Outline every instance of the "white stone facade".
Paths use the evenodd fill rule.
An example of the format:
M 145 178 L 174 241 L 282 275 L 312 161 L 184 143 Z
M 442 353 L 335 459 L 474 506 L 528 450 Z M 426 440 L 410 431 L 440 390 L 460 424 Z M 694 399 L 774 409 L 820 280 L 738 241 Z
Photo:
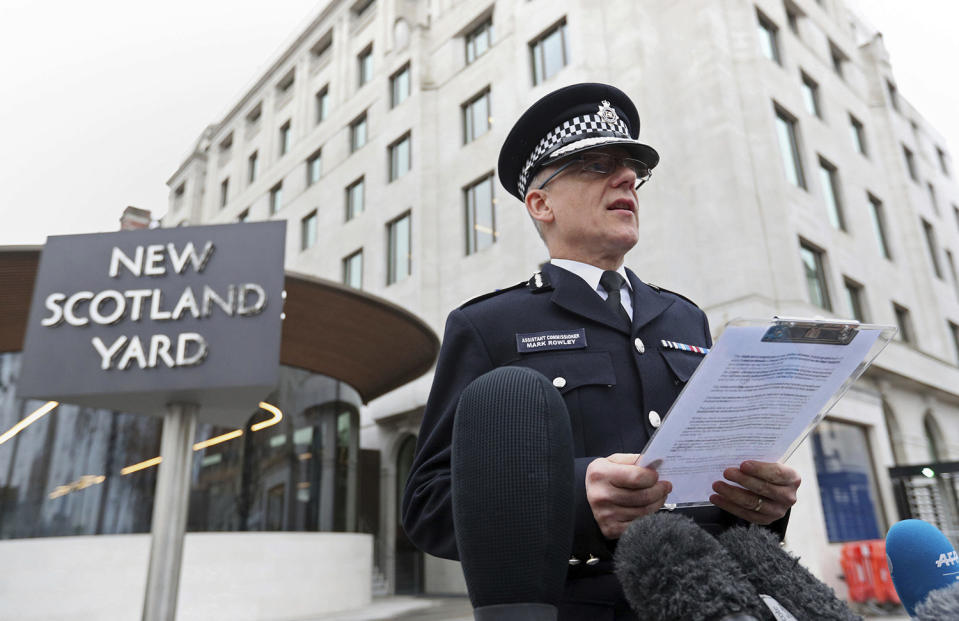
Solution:
M 288 222 L 287 269 L 341 281 L 343 258 L 363 248 L 362 288 L 412 310 L 441 334 L 447 312 L 468 298 L 527 279 L 547 255 L 521 205 L 494 181 L 495 244 L 467 256 L 464 187 L 494 171 L 498 150 L 512 122 L 531 103 L 551 90 L 580 81 L 612 82 L 633 97 L 642 118 L 642 138 L 663 157 L 650 182 L 640 190 L 640 242 L 626 262 L 645 280 L 684 293 L 707 311 L 716 337 L 726 321 L 737 316 L 852 316 L 844 285 L 847 279 L 860 285 L 866 321 L 895 325 L 894 303 L 910 312 L 913 342 L 894 342 L 831 414 L 831 419 L 859 424 L 869 441 L 881 530 L 899 519 L 888 466 L 959 460 L 959 336 L 959 293 L 954 256 L 959 253 L 959 188 L 945 142 L 901 96 L 893 103 L 888 85 L 896 82 L 880 38 L 866 30 L 839 0 L 643 0 L 496 0 L 482 4 L 457 0 L 376 0 L 351 3 L 332 0 L 225 118 L 213 120 L 192 154 L 170 178 L 171 202 L 164 226 L 231 222 L 248 209 L 249 219 L 283 218 Z M 380 569 L 391 580 L 396 511 L 396 455 L 400 441 L 416 431 L 432 378 L 429 374 L 365 407 L 361 443 L 382 453 Z M 829 544 L 809 441 L 789 460 L 805 478 L 786 540 L 814 572 L 841 591 L 838 544 Z M 565 67 L 534 86 L 530 43 L 565 19 Z M 387 285 L 387 223 L 408 211 L 411 215 L 411 275 Z M 799 251 L 800 240 L 822 253 L 824 278 L 833 303 L 828 311 L 812 303 Z M 806 188 L 790 183 L 777 132 L 777 111 L 794 121 Z M 462 105 L 489 88 L 491 130 L 465 145 Z M 463 590 L 455 566 L 427 559 L 424 586 L 433 593 Z M 819 161 L 835 168 L 845 231 L 830 223 Z M 409 132 L 412 169 L 389 182 L 389 145 Z M 492 25 L 491 47 L 469 64 L 465 50 L 467 37 L 489 19 Z M 869 196 L 881 200 L 891 260 L 882 256 L 871 218 Z M 365 210 L 346 222 L 346 187 L 364 177 Z M 391 108 L 391 75 L 409 63 L 410 96 Z M 366 112 L 368 142 L 351 154 L 350 123 Z M 316 244 L 301 251 L 301 220 L 317 210 Z M 372 44 L 373 78 L 359 87 L 359 55 Z M 806 107 L 802 77 L 817 84 L 819 117 Z M 331 96 L 328 117 L 317 123 L 314 96 L 325 87 Z M 775 32 L 778 62 L 763 53 L 761 24 Z M 307 159 L 322 148 L 322 174 L 308 186 Z M 934 232 L 941 277 L 935 273 L 922 221 Z M 850 114 L 863 126 L 866 155 L 853 142 Z M 270 190 L 282 181 L 282 204 L 275 215 L 269 213 Z M 289 121 L 293 135 L 288 153 L 280 155 L 280 128 Z M 906 169 L 903 146 L 914 154 L 917 182 Z M 939 456 L 931 456 L 926 427 L 936 429 Z M 257 178 L 248 182 L 249 156 L 257 151 Z M 332 36 L 330 48 L 315 54 Z

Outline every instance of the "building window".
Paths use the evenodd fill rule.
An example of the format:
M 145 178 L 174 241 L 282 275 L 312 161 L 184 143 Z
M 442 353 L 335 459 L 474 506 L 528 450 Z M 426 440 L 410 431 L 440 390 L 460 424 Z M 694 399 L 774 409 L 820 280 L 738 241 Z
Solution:
M 905 307 L 893 302 L 893 307 L 896 323 L 899 329 L 898 338 L 906 343 L 914 343 L 914 334 L 911 320 L 910 311 Z
M 350 221 L 358 215 L 364 210 L 364 178 L 360 177 L 346 188 L 345 192 L 346 202 L 346 221 Z
M 351 8 L 351 12 L 354 19 L 359 19 L 363 17 L 372 6 L 376 0 L 358 0 Z
M 823 262 L 823 251 L 816 248 L 804 241 L 800 241 L 800 254 L 804 269 L 808 292 L 812 303 L 826 310 L 832 310 Z
M 798 37 L 800 35 L 799 30 L 799 19 L 804 16 L 804 13 L 795 5 L 791 2 L 787 1 L 784 4 L 787 20 L 788 27 L 793 34 Z
M 387 224 L 388 232 L 388 276 L 387 285 L 392 284 L 403 280 L 411 274 L 412 261 L 411 254 L 411 214 L 408 212 Z
M 411 164 L 411 141 L 410 134 L 408 133 L 388 147 L 389 155 L 389 181 L 394 181 L 410 170 Z
M 301 220 L 301 251 L 310 248 L 315 244 L 317 236 L 317 212 L 315 209 Z
M 276 214 L 282 206 L 282 181 L 271 188 L 269 196 L 269 205 L 270 215 Z
M 946 249 L 945 254 L 948 268 L 949 268 L 955 295 L 958 301 L 959 299 L 959 274 L 956 269 L 954 258 L 950 250 Z
M 471 142 L 488 131 L 491 127 L 490 116 L 490 91 L 488 87 L 461 106 L 462 110 L 464 127 L 464 144 Z
M 902 145 L 903 154 L 906 166 L 911 179 L 916 182 L 919 183 L 919 178 L 916 166 L 914 154 L 909 148 L 904 145 Z
M 281 126 L 279 132 L 279 152 L 280 156 L 285 155 L 290 149 L 292 137 L 291 126 L 291 121 L 288 121 Z
M 940 212 L 935 190 L 934 186 L 931 182 L 927 182 L 927 190 L 930 200 L 933 211 L 937 216 L 941 215 Z
M 848 60 L 848 56 L 837 46 L 831 41 L 829 43 L 831 63 L 834 71 L 840 78 L 844 78 L 844 65 Z
M 870 204 L 870 213 L 874 231 L 882 256 L 887 259 L 892 260 L 891 250 L 887 239 L 884 212 L 882 202 L 871 194 L 866 193 Z
M 182 205 L 184 201 L 185 195 L 185 181 L 175 188 L 173 194 L 173 206 L 174 210 L 179 209 Z M 959 214 L 957 214 L 957 218 L 959 218 Z
M 373 75 L 373 67 L 372 44 L 364 49 L 357 57 L 357 73 L 358 79 L 357 81 L 358 87 L 361 87 L 370 81 Z
M 847 277 L 843 279 L 851 316 L 852 318 L 862 323 L 866 323 L 866 316 L 864 302 L 864 287 L 859 283 Z
M 938 255 L 939 253 L 938 246 L 933 227 L 930 223 L 923 218 L 920 218 L 930 256 L 935 274 L 937 278 L 942 279 L 943 277 Z
M 253 183 L 257 177 L 258 173 L 258 151 L 254 151 L 249 155 L 248 159 L 247 176 L 248 184 Z
M 569 58 L 566 39 L 566 23 L 565 18 L 529 43 L 532 64 L 533 84 L 537 85 L 550 78 L 569 63 Z
M 220 208 L 224 207 L 228 203 L 229 185 L 229 176 L 221 181 L 220 190 L 220 199 L 219 204 Z
M 891 81 L 887 79 L 886 82 L 887 92 L 889 99 L 890 104 L 894 110 L 898 112 L 900 110 L 899 106 L 898 95 L 897 87 Z
M 221 158 L 229 158 L 232 149 L 233 143 L 233 132 L 231 132 L 219 143 L 219 150 Z
M 778 36 L 778 27 L 767 17 L 762 13 L 757 10 L 760 46 L 764 56 L 778 64 L 782 65 L 779 47 Z
M 240 212 L 237 216 L 237 222 L 241 223 L 246 222 L 249 218 L 249 214 L 250 210 L 247 208 Z
M 840 196 L 840 186 L 838 178 L 838 171 L 836 167 L 820 156 L 819 160 L 820 170 L 820 179 L 829 219 L 834 228 L 845 231 L 846 228 Z
M 465 36 L 465 49 L 466 63 L 469 64 L 473 62 L 480 56 L 484 54 L 491 46 L 493 34 L 493 27 L 492 20 L 490 17 Z
M 864 130 L 864 127 L 860 121 L 854 116 L 851 114 L 849 115 L 851 136 L 855 147 L 862 155 L 868 155 Z
M 348 286 L 358 289 L 362 289 L 363 265 L 363 250 L 361 249 L 342 259 L 342 273 L 343 283 Z
M 410 65 L 408 63 L 390 77 L 391 97 L 391 108 L 399 105 L 409 97 L 410 93 Z
M 326 85 L 315 94 L 314 104 L 315 108 L 315 123 L 318 124 L 328 118 L 330 104 L 329 85 Z
M 318 181 L 322 172 L 322 156 L 321 149 L 317 149 L 306 161 L 306 166 L 307 186 L 312 185 Z
M 464 188 L 464 192 L 466 215 L 466 254 L 469 255 L 493 245 L 497 236 L 495 224 L 495 206 L 493 194 L 493 175 L 491 174 Z
M 310 51 L 312 63 L 315 65 L 325 60 L 328 52 L 332 49 L 333 35 L 332 29 L 330 29 L 311 47 Z
M 350 148 L 351 152 L 354 152 L 365 145 L 367 141 L 367 116 L 365 111 L 361 116 L 355 119 L 350 125 Z
M 295 82 L 295 69 L 291 69 L 288 74 L 281 79 L 276 86 L 278 100 L 287 96 L 292 95 L 294 82 Z
M 948 157 L 941 147 L 936 146 L 937 157 L 941 170 L 944 175 L 948 177 L 950 176 L 950 172 L 948 164 Z
M 821 504 L 829 543 L 866 540 L 881 538 L 886 529 L 881 521 L 883 513 L 869 446 L 867 429 L 860 425 L 830 420 L 825 420 L 818 425 L 810 435 Z
M 953 344 L 956 357 L 957 364 L 959 364 L 959 325 L 951 321 L 947 321 L 948 326 L 953 339 Z
M 260 119 L 262 115 L 262 102 L 255 105 L 246 116 L 246 121 L 249 128 L 256 125 Z
M 819 86 L 817 82 L 810 77 L 805 72 L 801 72 L 802 91 L 807 110 L 810 114 L 818 118 L 822 118 L 819 96 Z
M 795 186 L 805 189 L 807 188 L 802 166 L 797 133 L 797 121 L 794 117 L 776 104 L 775 108 L 776 120 L 776 126 L 780 147 L 781 154 L 787 178 Z

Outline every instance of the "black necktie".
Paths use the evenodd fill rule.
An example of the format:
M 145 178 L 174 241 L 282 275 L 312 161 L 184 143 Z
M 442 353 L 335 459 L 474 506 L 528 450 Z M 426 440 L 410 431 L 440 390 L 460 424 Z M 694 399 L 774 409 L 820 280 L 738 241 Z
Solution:
M 606 291 L 608 296 L 605 302 L 609 308 L 626 322 L 627 326 L 632 325 L 628 314 L 621 303 L 620 290 L 626 280 L 617 272 L 608 270 L 604 271 L 600 279 L 600 284 Z

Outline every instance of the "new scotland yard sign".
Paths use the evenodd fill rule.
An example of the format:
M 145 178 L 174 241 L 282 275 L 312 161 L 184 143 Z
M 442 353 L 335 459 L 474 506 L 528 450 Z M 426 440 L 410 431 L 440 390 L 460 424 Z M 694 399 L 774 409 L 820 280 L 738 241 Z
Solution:
M 277 382 L 281 326 L 285 222 L 266 222 L 49 237 L 41 256 L 28 322 L 18 393 L 21 397 L 39 398 L 161 416 L 169 402 L 198 403 L 201 421 L 239 427 Z

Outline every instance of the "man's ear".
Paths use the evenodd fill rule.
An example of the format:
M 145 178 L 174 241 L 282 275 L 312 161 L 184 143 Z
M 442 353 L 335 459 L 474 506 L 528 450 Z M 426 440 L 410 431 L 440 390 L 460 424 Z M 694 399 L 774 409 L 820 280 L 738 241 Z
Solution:
M 527 192 L 525 199 L 525 203 L 527 210 L 532 218 L 540 223 L 552 222 L 555 216 L 552 209 L 547 202 L 547 194 L 546 190 L 538 189 L 533 189 Z

